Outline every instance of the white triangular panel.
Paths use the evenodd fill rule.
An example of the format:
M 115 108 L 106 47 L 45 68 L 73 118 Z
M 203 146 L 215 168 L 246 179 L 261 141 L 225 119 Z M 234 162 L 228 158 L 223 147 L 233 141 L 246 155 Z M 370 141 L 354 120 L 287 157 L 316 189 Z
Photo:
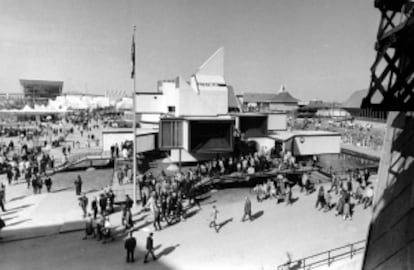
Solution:
M 224 49 L 225 48 L 221 47 L 200 66 L 196 73 L 197 76 L 201 75 L 202 76 L 217 76 L 224 77 Z

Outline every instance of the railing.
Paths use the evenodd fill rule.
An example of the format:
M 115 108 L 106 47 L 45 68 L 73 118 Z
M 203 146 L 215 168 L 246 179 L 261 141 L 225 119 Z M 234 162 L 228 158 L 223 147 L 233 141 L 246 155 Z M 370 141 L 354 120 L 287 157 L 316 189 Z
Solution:
M 68 162 L 75 162 L 81 159 L 85 158 L 89 156 L 101 155 L 103 153 L 102 149 L 88 149 L 87 151 L 83 151 L 81 152 L 75 153 L 68 155 Z
M 314 255 L 280 265 L 276 268 L 279 270 L 300 269 L 306 270 L 311 269 L 327 265 L 330 266 L 333 262 L 341 260 L 341 259 L 350 258 L 352 259 L 355 255 L 362 252 L 365 248 L 365 239 L 360 241 L 356 242 L 333 249 L 328 250 Z

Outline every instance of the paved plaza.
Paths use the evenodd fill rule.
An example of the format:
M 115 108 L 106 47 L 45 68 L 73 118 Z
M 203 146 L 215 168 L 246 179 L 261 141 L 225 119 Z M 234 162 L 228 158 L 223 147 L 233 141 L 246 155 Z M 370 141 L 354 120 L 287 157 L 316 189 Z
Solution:
M 121 223 L 121 212 L 111 214 L 110 219 L 116 233 L 115 241 L 104 244 L 95 240 L 82 240 L 84 224 L 70 176 L 66 181 L 71 182 L 67 187 L 53 193 L 32 196 L 23 183 L 7 187 L 7 200 L 6 207 L 9 211 L 1 214 L 7 225 L 2 232 L 3 239 L 0 243 L 0 269 L 125 269 L 139 268 L 144 269 L 273 269 L 287 260 L 286 252 L 289 252 L 294 260 L 326 250 L 364 239 L 367 233 L 371 209 L 362 210 L 362 206 L 356 206 L 352 221 L 346 221 L 334 215 L 333 210 L 327 213 L 315 209 L 316 192 L 309 195 L 300 194 L 298 187 L 293 189 L 293 197 L 298 199 L 293 205 L 277 204 L 275 200 L 269 199 L 261 203 L 256 202 L 255 197 L 248 188 L 220 190 L 214 190 L 207 194 L 201 204 L 201 211 L 197 207 L 187 210 L 187 220 L 155 232 L 154 237 L 155 252 L 159 260 L 143 265 L 146 235 L 153 230 L 150 212 L 142 212 L 139 206 L 133 209 L 134 235 L 138 240 L 137 261 L 133 264 L 126 264 L 123 240 L 126 236 Z M 253 221 L 242 222 L 244 196 L 250 196 L 253 203 Z M 216 204 L 219 211 L 218 220 L 222 226 L 219 233 L 208 227 L 212 204 Z M 99 192 L 104 185 L 95 188 L 89 185 L 85 190 L 90 198 Z

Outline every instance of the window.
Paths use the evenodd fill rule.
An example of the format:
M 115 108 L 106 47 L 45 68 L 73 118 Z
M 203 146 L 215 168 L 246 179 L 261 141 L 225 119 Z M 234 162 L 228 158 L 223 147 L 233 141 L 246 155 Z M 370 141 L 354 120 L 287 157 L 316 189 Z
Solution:
M 182 147 L 183 143 L 182 141 L 183 133 L 182 135 L 183 130 L 182 123 L 180 120 L 164 120 L 160 122 L 160 138 L 161 136 L 160 144 L 160 148 L 168 149 L 172 149 Z
M 168 112 L 172 113 L 175 112 L 175 106 L 168 106 Z

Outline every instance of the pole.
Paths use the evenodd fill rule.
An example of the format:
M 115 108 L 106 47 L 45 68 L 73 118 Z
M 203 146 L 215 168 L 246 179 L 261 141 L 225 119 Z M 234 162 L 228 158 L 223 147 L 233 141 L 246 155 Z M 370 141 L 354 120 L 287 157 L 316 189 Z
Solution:
M 180 146 L 179 151 L 179 171 L 181 174 L 182 166 L 182 151 L 181 153 L 182 149 Z
M 132 62 L 133 68 L 132 66 L 133 72 L 133 88 L 132 97 L 133 101 L 132 112 L 132 125 L 133 145 L 133 197 L 134 206 L 136 205 L 137 201 L 137 162 L 136 158 L 137 154 L 136 130 L 136 86 L 135 65 L 135 33 L 136 27 L 134 24 L 133 29 L 133 49 L 132 47 L 133 53 L 132 51 L 133 57 Z

